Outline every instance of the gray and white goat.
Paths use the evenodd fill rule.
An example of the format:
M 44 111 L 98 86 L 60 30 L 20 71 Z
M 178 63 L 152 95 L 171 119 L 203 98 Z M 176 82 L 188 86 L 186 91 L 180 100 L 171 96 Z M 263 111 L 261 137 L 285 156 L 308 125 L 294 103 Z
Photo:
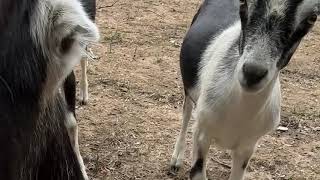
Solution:
M 195 117 L 196 121 L 193 140 L 193 161 L 190 176 L 191 180 L 206 180 L 206 159 L 211 142 L 232 151 L 232 166 L 230 180 L 239 180 L 243 179 L 246 168 L 260 138 L 278 126 L 280 119 L 280 105 L 281 95 L 279 77 L 280 71 L 287 65 L 304 36 L 309 32 L 314 25 L 319 14 L 320 4 L 318 0 L 205 0 L 196 15 L 182 45 L 180 60 L 181 70 L 185 92 L 185 100 L 183 110 L 183 123 L 181 131 L 176 143 L 171 162 L 171 171 L 177 171 L 181 167 L 186 144 L 186 133 L 192 110 L 195 105 Z

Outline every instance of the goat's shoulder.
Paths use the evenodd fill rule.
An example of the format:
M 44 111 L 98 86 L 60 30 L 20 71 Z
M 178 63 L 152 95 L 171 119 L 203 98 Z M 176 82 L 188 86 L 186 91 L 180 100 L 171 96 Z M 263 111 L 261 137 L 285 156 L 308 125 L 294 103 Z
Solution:
M 180 57 L 182 75 L 185 88 L 188 89 L 193 87 L 197 84 L 199 64 L 204 52 L 207 48 L 212 38 L 215 37 L 239 19 L 238 8 L 235 3 L 231 0 L 226 1 L 224 0 L 219 0 L 217 1 L 205 1 L 201 6 L 197 13 L 193 19 L 192 24 L 185 37 L 182 45 Z

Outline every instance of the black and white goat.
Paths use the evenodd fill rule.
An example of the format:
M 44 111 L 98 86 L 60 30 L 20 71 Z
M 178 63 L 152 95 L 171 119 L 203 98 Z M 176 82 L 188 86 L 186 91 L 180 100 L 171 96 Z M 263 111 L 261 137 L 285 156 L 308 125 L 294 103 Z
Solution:
M 310 30 L 316 22 L 320 4 L 318 0 L 205 0 L 194 18 L 191 26 L 183 42 L 181 53 L 181 69 L 185 91 L 185 100 L 183 110 L 183 123 L 181 131 L 176 143 L 171 162 L 171 171 L 177 171 L 182 164 L 185 146 L 186 131 L 193 107 L 195 105 L 195 117 L 196 121 L 193 140 L 193 160 L 190 179 L 206 180 L 206 159 L 211 142 L 215 142 L 216 144 L 232 151 L 232 168 L 229 180 L 242 180 L 245 170 L 259 139 L 278 125 L 280 120 L 280 101 L 281 95 L 280 91 L 279 72 L 287 65 L 302 39 Z
M 0 142 L 1 146 L 0 157 L 0 179 L 12 180 L 23 179 L 45 179 L 60 180 L 71 179 L 78 180 L 87 178 L 75 149 L 70 142 L 69 135 L 71 130 L 68 125 L 73 117 L 69 112 L 65 98 L 59 93 L 59 89 L 68 75 L 79 61 L 84 53 L 84 45 L 98 39 L 98 29 L 89 18 L 78 0 L 22 0 L 18 1 L 6 0 L 0 0 Z

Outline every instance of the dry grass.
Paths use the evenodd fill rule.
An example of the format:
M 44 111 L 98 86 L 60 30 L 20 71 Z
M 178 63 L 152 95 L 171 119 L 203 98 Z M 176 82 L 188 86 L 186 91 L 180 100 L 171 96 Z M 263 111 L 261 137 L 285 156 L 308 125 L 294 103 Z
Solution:
M 201 0 L 98 0 L 98 13 L 97 22 L 101 31 L 101 44 L 94 49 L 101 59 L 89 62 L 90 101 L 88 106 L 79 107 L 77 111 L 80 129 L 80 138 L 81 150 L 88 168 L 89 175 L 95 179 L 108 179 L 117 180 L 140 179 L 154 180 L 159 179 L 187 179 L 190 166 L 190 139 L 186 155 L 185 166 L 177 177 L 171 177 L 167 175 L 168 165 L 174 145 L 175 139 L 179 132 L 182 100 L 182 91 L 178 61 L 180 43 Z M 282 125 L 289 128 L 288 132 L 275 132 L 264 137 L 250 164 L 248 175 L 248 179 L 287 179 L 295 180 L 306 179 L 313 180 L 320 179 L 320 131 L 316 129 L 320 124 L 320 22 L 317 26 L 305 40 L 288 68 L 283 72 L 282 79 L 283 105 Z M 212 147 L 208 169 L 209 179 L 227 179 L 230 170 L 220 164 L 230 164 L 230 158 L 227 152 Z M 190 127 L 189 140 L 192 133 Z

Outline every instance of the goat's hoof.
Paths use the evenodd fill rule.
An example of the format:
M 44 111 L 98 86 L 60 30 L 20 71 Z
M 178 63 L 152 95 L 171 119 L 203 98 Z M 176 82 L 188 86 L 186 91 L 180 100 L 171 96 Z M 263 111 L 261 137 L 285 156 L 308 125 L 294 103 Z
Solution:
M 81 100 L 80 103 L 80 105 L 84 106 L 88 104 L 88 101 L 86 100 Z
M 181 168 L 181 166 L 173 165 L 170 166 L 169 175 L 177 175 L 177 174 Z

